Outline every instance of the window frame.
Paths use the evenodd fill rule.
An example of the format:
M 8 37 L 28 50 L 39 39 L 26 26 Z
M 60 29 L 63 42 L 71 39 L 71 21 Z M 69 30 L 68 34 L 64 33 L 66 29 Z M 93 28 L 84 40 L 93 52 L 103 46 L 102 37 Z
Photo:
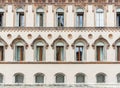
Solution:
M 2 82 L 0 82 L 0 84 L 3 84 L 4 82 L 4 76 L 1 72 L 0 75 L 2 78 Z
M 14 83 L 17 84 L 24 84 L 25 80 L 25 78 L 24 74 L 20 73 L 16 73 L 15 75 L 14 73 Z M 16 82 L 16 75 L 19 75 L 23 77 L 23 78 L 22 82 Z
M 78 84 L 82 84 L 86 83 L 86 75 L 83 73 L 77 73 L 75 76 L 75 83 Z M 84 76 L 84 82 L 77 82 L 77 78 L 78 74 L 80 77 L 80 75 Z
M 55 76 L 55 84 L 65 84 L 66 82 L 66 78 L 65 74 L 61 73 L 56 73 Z M 56 79 L 57 75 L 59 75 L 63 76 L 63 82 L 57 82 L 57 77 Z
M 103 73 L 99 73 L 97 74 L 96 75 L 96 83 L 99 84 L 105 84 L 106 82 L 106 80 L 107 76 L 106 78 L 107 75 Z M 104 78 L 104 82 L 98 82 L 98 76 L 103 76 Z
M 45 75 L 42 73 L 36 73 L 34 76 L 34 83 L 37 84 L 45 84 Z M 38 75 L 41 76 L 39 75 L 43 76 L 43 82 L 40 83 L 36 82 L 36 76 Z

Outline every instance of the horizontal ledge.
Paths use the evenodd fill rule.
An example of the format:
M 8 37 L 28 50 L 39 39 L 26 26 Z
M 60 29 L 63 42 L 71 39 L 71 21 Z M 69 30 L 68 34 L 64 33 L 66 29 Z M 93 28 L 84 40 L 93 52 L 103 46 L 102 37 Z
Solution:
M 0 64 L 120 64 L 120 62 L 27 62 L 23 61 L 19 62 L 2 62 L 4 61 L 0 62 Z

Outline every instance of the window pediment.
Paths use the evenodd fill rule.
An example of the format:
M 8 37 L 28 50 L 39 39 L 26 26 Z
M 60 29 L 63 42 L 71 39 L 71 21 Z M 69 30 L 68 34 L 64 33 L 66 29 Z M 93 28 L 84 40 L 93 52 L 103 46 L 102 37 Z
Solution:
M 51 45 L 51 46 L 54 50 L 54 47 L 56 44 L 61 42 L 64 43 L 65 47 L 66 45 L 66 50 L 69 46 L 69 45 L 65 39 L 64 40 L 60 34 L 58 37 L 58 38 L 55 39 Z
M 98 39 L 96 39 L 92 45 L 93 49 L 95 49 L 95 47 L 98 43 L 102 42 L 107 48 L 108 49 L 110 45 L 108 41 L 104 38 L 103 38 L 101 34 Z
M 48 44 L 40 35 L 32 42 L 31 46 L 34 50 L 34 44 L 38 42 L 38 44 L 40 40 L 42 44 L 43 43 L 44 43 L 46 48 L 48 48 L 49 45 Z
M 26 41 L 24 39 L 23 40 L 19 34 L 18 37 L 14 39 L 10 45 L 11 45 L 12 49 L 14 48 L 14 45 L 20 42 L 24 44 L 24 45 L 27 50 L 28 45 Z

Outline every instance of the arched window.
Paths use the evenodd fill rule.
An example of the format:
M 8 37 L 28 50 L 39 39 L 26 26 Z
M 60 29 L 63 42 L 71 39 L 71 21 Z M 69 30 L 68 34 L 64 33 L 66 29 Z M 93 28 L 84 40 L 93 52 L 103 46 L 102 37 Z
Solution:
M 104 27 L 104 10 L 100 8 L 99 7 L 96 11 L 96 27 Z
M 73 43 L 72 46 L 74 50 L 75 48 L 75 60 L 78 61 L 85 61 L 86 57 L 86 49 L 87 49 L 89 45 L 87 41 L 83 38 L 82 38 L 81 34 Z
M 39 35 L 32 43 L 31 45 L 34 50 L 34 53 L 35 61 L 45 61 L 46 52 L 45 52 L 48 47 L 48 43 Z
M 44 74 L 40 73 L 36 73 L 38 74 L 35 74 L 35 83 L 44 83 Z
M 15 83 L 24 83 L 24 75 L 20 73 L 17 73 L 13 76 L 15 76 Z
M 0 27 L 4 26 L 4 9 L 2 8 L 0 8 Z
M 55 75 L 56 83 L 64 83 L 65 81 L 65 75 L 61 73 L 58 73 Z
M 83 27 L 84 23 L 84 10 L 82 8 L 78 8 L 76 11 L 76 26 L 79 27 Z
M 16 11 L 16 26 L 19 27 L 24 27 L 25 20 L 24 19 L 25 15 L 24 17 L 24 9 L 22 8 L 18 8 Z
M 36 26 L 39 27 L 43 27 L 44 25 L 44 9 L 42 8 L 37 8 L 36 13 Z
M 96 39 L 92 46 L 93 46 L 94 49 L 95 47 L 95 54 L 96 52 L 95 56 L 96 54 L 95 58 L 96 56 L 96 61 L 105 61 L 107 57 L 107 50 L 110 45 L 109 42 L 100 35 L 98 39 Z
M 0 83 L 3 83 L 3 74 L 0 73 Z
M 120 25 L 120 8 L 117 8 L 116 11 L 116 26 L 119 27 Z
M 105 83 L 106 79 L 106 75 L 103 73 L 98 73 L 96 76 L 97 83 Z
M 76 74 L 76 83 L 85 83 L 85 74 L 81 73 L 77 73 L 79 74 Z
M 56 19 L 57 17 L 57 22 L 56 22 L 58 27 L 64 27 L 64 9 L 60 8 L 58 8 L 56 12 L 56 17 L 57 15 Z
M 14 50 L 14 60 L 17 61 L 24 61 L 25 59 L 25 48 L 29 47 L 27 46 L 29 45 L 25 42 L 26 41 L 22 39 L 20 35 L 18 35 L 18 37 L 12 41 L 11 46 Z
M 120 83 L 120 73 L 118 73 L 117 76 L 117 83 Z
M 65 52 L 66 54 L 65 50 L 69 45 L 68 44 L 60 35 L 58 38 L 54 40 L 51 46 L 55 49 L 55 60 L 58 61 L 65 61 Z

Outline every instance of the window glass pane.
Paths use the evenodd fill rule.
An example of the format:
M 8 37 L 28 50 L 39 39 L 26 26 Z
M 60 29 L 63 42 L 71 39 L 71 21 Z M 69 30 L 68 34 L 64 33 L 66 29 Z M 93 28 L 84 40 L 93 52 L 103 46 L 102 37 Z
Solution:
M 63 27 L 64 25 L 64 13 L 57 13 L 57 19 L 58 23 L 57 21 L 58 25 L 59 26 Z
M 120 74 L 118 74 L 117 77 L 117 82 L 120 83 Z
M 76 83 L 84 83 L 85 81 L 85 76 L 82 74 L 80 74 L 76 76 Z
M 76 46 L 76 60 L 78 61 L 82 61 L 84 58 L 84 53 L 83 46 Z
M 43 28 L 43 23 L 44 17 L 43 19 L 44 14 L 41 12 L 37 12 L 36 18 L 36 22 L 38 23 L 36 23 L 38 27 L 42 26 Z
M 36 53 L 36 60 L 39 61 L 43 61 L 43 46 L 37 46 L 36 49 L 37 50 Z
M 104 46 L 97 46 L 97 61 L 103 61 L 104 59 Z
M 77 22 L 77 27 L 83 27 L 83 13 L 77 13 L 77 17 L 76 24 Z
M 24 13 L 20 13 L 19 16 L 19 26 L 23 27 L 24 25 Z
M 0 74 L 0 83 L 3 83 L 3 75 Z
M 104 83 L 105 81 L 105 76 L 101 74 L 100 74 L 98 75 L 97 76 L 97 83 Z
M 116 22 L 118 27 L 119 25 L 120 27 L 120 12 L 117 12 L 117 14 L 116 21 L 118 22 Z
M 3 13 L 0 12 L 0 26 L 3 26 Z
M 16 52 L 15 50 L 16 54 L 16 61 L 23 61 L 24 59 L 24 46 L 16 46 Z
M 3 61 L 4 57 L 4 50 L 3 46 L 0 46 L 0 61 Z
M 96 12 L 96 26 L 99 27 L 103 27 L 104 25 L 104 13 L 102 12 Z
M 36 82 L 37 83 L 44 83 L 44 75 L 40 74 L 38 76 L 37 74 L 35 78 Z
M 64 83 L 64 75 L 60 74 L 57 74 L 56 77 L 56 83 Z
M 18 75 L 15 76 L 15 83 L 23 83 L 23 79 L 24 79 L 23 75 L 18 74 Z
M 56 61 L 63 61 L 64 59 L 64 46 L 57 46 L 56 49 Z
M 120 46 L 117 46 L 117 61 L 120 61 Z

